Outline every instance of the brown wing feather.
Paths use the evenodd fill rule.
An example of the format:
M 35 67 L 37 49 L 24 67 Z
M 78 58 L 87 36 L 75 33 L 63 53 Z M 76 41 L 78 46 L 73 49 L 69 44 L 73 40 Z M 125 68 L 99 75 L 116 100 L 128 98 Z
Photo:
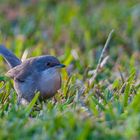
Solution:
M 32 66 L 30 65 L 30 61 L 27 61 L 23 63 L 22 64 L 15 67 L 9 70 L 6 74 L 6 76 L 7 76 L 13 79 L 18 79 L 22 81 L 24 81 L 24 79 L 26 79 L 32 72 Z

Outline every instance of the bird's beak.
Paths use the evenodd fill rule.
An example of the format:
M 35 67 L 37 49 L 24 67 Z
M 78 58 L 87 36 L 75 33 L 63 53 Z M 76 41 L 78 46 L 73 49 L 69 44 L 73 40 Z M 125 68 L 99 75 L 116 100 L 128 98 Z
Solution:
M 63 64 L 59 64 L 54 67 L 58 68 L 64 68 L 66 66 Z

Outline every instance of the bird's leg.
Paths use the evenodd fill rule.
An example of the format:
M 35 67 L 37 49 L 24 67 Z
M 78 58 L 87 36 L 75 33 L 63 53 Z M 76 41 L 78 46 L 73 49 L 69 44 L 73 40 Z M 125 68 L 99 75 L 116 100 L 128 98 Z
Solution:
M 21 103 L 22 97 L 18 95 L 17 101 L 17 105 L 20 105 Z

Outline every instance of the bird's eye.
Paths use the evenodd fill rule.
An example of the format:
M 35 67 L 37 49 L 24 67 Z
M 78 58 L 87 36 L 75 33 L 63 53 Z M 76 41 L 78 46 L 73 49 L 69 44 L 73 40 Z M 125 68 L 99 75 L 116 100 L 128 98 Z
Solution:
M 49 62 L 48 61 L 47 66 L 50 66 L 52 64 Z

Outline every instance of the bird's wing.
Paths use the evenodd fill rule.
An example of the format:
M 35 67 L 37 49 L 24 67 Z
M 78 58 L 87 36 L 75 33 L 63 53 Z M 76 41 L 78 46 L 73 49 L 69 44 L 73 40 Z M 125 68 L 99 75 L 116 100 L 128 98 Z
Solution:
M 9 70 L 6 74 L 6 76 L 11 77 L 9 78 L 15 79 L 21 81 L 25 81 L 25 80 L 28 76 L 32 74 L 33 70 L 32 65 L 30 65 L 28 61 L 24 63 L 22 63 L 22 64 L 15 67 Z
M 19 65 L 9 70 L 6 74 L 6 76 L 11 77 L 9 78 L 16 79 L 21 81 L 25 81 L 26 78 L 31 75 L 35 75 L 39 72 L 45 70 L 46 66 L 44 65 L 43 64 L 45 60 L 44 57 L 33 57 L 28 59 L 27 59 Z
M 4 58 L 7 62 L 11 69 L 12 68 L 16 66 L 21 64 L 22 63 L 20 59 L 15 56 L 12 52 L 3 45 L 0 45 L 0 53 Z

